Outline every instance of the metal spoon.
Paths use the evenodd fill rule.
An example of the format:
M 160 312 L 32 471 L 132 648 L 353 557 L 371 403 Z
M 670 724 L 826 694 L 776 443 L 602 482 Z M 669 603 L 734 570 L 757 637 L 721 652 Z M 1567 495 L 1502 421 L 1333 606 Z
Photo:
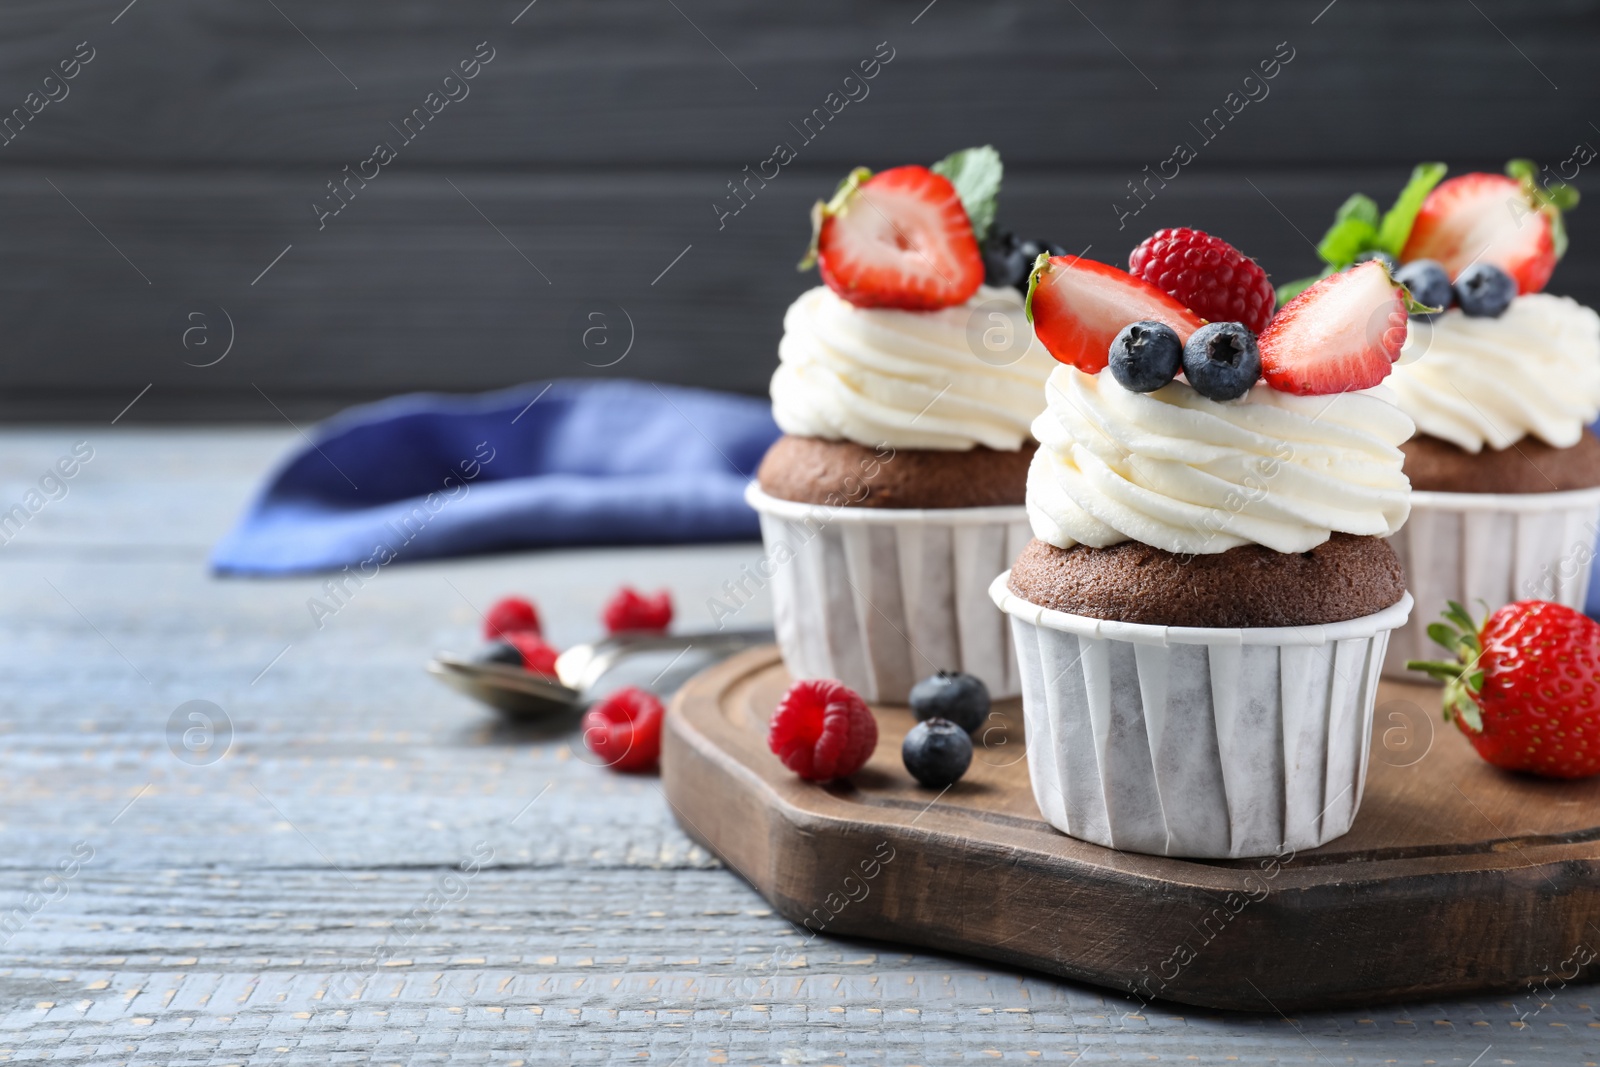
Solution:
M 555 679 L 513 665 L 479 661 L 451 653 L 439 653 L 426 665 L 429 672 L 452 688 L 501 712 L 508 718 L 520 720 L 568 714 L 602 694 L 602 690 L 632 682 L 663 696 L 670 695 L 692 674 L 741 650 L 774 641 L 771 629 L 681 634 L 624 633 L 570 648 L 558 656 Z M 628 661 L 658 660 L 670 653 L 676 654 L 648 680 L 629 678 Z

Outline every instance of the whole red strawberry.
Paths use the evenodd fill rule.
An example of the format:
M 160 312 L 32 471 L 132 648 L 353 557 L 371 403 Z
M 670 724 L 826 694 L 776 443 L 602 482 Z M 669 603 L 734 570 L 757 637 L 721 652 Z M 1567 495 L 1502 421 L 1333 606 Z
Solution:
M 663 590 L 651 596 L 642 595 L 632 588 L 624 585 L 603 608 L 602 619 L 609 633 L 634 632 L 666 632 L 673 618 L 673 607 L 669 591 Z
M 794 683 L 783 697 L 769 723 L 768 746 L 786 767 L 806 780 L 825 781 L 850 776 L 866 764 L 876 746 L 879 731 L 873 714 L 859 695 L 835 680 L 803 680 Z
M 1196 229 L 1181 227 L 1158 230 L 1134 249 L 1129 258 L 1129 272 L 1169 294 L 1200 317 L 1213 322 L 1240 322 L 1257 335 L 1268 326 L 1276 304 L 1275 291 L 1264 269 L 1225 241 Z
M 1501 607 L 1478 626 L 1456 602 L 1451 602 L 1443 623 L 1432 623 L 1428 632 L 1434 640 L 1458 655 L 1456 662 L 1409 662 L 1408 668 L 1423 670 L 1445 683 L 1444 714 L 1453 719 L 1485 760 L 1499 767 L 1558 778 L 1581 778 L 1600 773 L 1600 624 L 1573 609 L 1546 601 L 1528 600 Z
M 582 721 L 584 742 L 608 767 L 621 771 L 635 772 L 653 769 L 659 762 L 662 727 L 665 711 L 659 699 L 648 691 L 635 687 L 627 687 L 611 694 L 587 711 Z
M 518 596 L 508 596 L 497 601 L 489 610 L 484 619 L 484 638 L 493 641 L 514 632 L 527 631 L 538 634 L 542 631 L 538 611 L 531 601 Z

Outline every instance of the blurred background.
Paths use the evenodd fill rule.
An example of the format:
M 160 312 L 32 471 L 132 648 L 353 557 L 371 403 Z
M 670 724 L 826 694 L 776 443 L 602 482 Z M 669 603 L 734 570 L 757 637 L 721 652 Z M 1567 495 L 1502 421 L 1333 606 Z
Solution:
M 15 421 L 110 420 L 137 397 L 120 422 L 274 422 L 323 416 L 349 403 L 410 390 L 475 391 L 543 377 L 622 375 L 761 393 L 774 364 L 783 308 L 816 277 L 794 271 L 808 236 L 807 208 L 852 166 L 931 162 L 955 148 L 992 142 L 1007 162 L 1000 224 L 1115 263 L 1155 227 L 1190 223 L 1226 237 L 1283 281 L 1315 271 L 1312 247 L 1345 195 L 1361 189 L 1386 205 L 1419 159 L 1496 171 L 1512 155 L 1557 168 L 1600 138 L 1600 81 L 1593 76 L 1600 4 L 1581 0 L 1256 0 L 1223 4 L 1094 0 L 825 0 L 777 5 L 707 0 L 481 0 L 315 3 L 305 0 L 16 0 L 0 7 L 0 211 L 0 321 L 7 323 L 0 415 Z M 1572 246 L 1550 289 L 1600 302 L 1600 201 L 1569 216 Z M 1171 179 L 1175 147 L 1194 152 Z

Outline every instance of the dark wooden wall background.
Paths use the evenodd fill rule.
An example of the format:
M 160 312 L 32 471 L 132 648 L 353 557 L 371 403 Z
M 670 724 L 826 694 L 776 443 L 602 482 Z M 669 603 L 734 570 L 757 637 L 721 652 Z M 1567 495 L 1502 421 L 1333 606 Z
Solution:
M 1420 158 L 1495 169 L 1511 154 L 1557 165 L 1582 141 L 1600 145 L 1600 3 L 1496 0 L 1254 0 L 1236 3 L 984 0 L 770 2 L 702 0 L 134 0 L 13 0 L 0 8 L 0 113 L 10 111 L 85 39 L 96 57 L 0 154 L 0 416 L 16 419 L 110 419 L 149 384 L 124 421 L 274 419 L 323 414 L 344 403 L 412 389 L 477 390 L 552 375 L 619 374 L 761 392 L 773 365 L 782 309 L 812 278 L 792 269 L 806 241 L 806 207 L 850 166 L 932 160 L 953 147 L 992 141 L 1009 163 L 1001 220 L 1113 261 L 1156 226 L 1189 223 L 1226 235 L 1282 279 L 1309 272 L 1314 241 L 1340 199 L 1356 188 L 1386 199 Z M 320 233 L 310 206 L 345 164 L 355 165 L 481 41 L 496 51 L 465 100 L 450 105 Z M 884 40 L 895 58 L 813 143 L 800 145 L 792 128 Z M 1600 302 L 1600 200 L 1572 216 L 1573 250 L 1552 288 Z M 1296 57 L 1208 146 L 1191 129 L 1285 40 Z M 1112 203 L 1181 139 L 1196 143 L 1200 156 L 1120 233 Z M 609 369 L 587 365 L 576 322 L 587 310 L 622 307 L 634 325 L 628 357 Z M 778 140 L 795 142 L 801 155 L 720 230 L 712 207 L 744 166 L 766 160 Z M 589 365 L 615 358 L 628 327 L 615 324 L 612 349 L 587 354 Z

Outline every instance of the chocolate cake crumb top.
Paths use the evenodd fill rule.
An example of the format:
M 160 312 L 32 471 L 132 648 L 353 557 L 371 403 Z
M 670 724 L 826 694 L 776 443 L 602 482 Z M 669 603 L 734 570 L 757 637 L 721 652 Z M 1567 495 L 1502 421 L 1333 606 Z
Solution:
M 1529 493 L 1566 491 L 1600 486 L 1600 439 L 1586 429 L 1576 445 L 1558 449 L 1531 435 L 1500 451 L 1486 447 L 1479 453 L 1470 453 L 1442 439 L 1420 434 L 1400 446 L 1405 455 L 1404 469 L 1414 490 L 1427 491 L 1493 493 Z
M 1211 555 L 1179 555 L 1132 541 L 1103 548 L 1084 546 L 1062 549 L 1035 539 L 1024 548 L 1009 574 L 1010 592 L 1036 605 L 1092 618 L 1167 626 L 1240 628 L 1296 626 L 1334 623 L 1373 614 L 1402 600 L 1405 592 L 1402 568 L 1392 548 L 1382 538 L 1335 533 L 1327 542 L 1305 553 L 1282 553 L 1257 545 L 1245 545 Z
M 796 502 L 870 508 L 960 508 L 1024 504 L 1028 465 L 1038 445 L 1030 439 L 1018 452 L 998 451 L 980 445 L 968 451 L 897 449 L 884 445 L 874 448 L 847 441 L 783 435 L 768 451 L 756 473 L 760 488 L 770 496 Z

